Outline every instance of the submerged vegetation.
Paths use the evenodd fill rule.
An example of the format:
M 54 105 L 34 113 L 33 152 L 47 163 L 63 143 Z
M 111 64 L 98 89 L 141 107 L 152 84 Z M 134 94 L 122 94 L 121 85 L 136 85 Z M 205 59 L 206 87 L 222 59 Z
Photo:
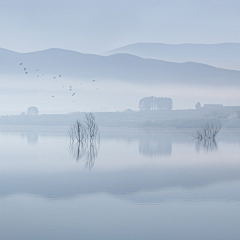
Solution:
M 84 121 L 76 120 L 76 122 L 70 127 L 69 132 L 69 137 L 71 142 L 75 142 L 82 143 L 88 141 L 92 142 L 98 138 L 99 138 L 99 134 L 98 125 L 96 122 L 94 115 L 91 113 L 89 113 L 85 115 L 85 119 Z
M 193 134 L 194 139 L 201 141 L 204 140 L 215 140 L 215 138 L 218 133 L 221 129 L 221 123 L 217 121 L 207 121 L 202 125 L 201 129 L 196 130 Z
M 221 123 L 217 121 L 207 121 L 202 125 L 201 129 L 196 130 L 193 134 L 194 140 L 196 140 L 196 150 L 199 151 L 202 147 L 206 152 L 217 150 L 217 144 L 215 138 L 220 130 L 221 130 Z
M 71 155 L 76 159 L 76 161 L 80 160 L 81 159 L 85 159 L 86 163 L 86 167 L 91 168 L 93 167 L 96 156 L 97 158 L 100 139 L 100 135 L 98 127 L 98 123 L 97 125 L 94 115 L 91 113 L 87 113 L 85 117 L 84 121 L 76 120 L 76 122 L 70 127 L 69 132 L 70 145 L 69 147 Z

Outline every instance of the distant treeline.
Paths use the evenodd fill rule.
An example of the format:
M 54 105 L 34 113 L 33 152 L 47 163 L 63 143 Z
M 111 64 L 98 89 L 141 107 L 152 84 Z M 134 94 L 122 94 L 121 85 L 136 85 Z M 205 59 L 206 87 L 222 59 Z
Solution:
M 93 113 L 100 127 L 104 126 L 109 127 L 145 127 L 176 128 L 199 128 L 206 119 L 219 119 L 223 127 L 232 128 L 240 128 L 240 122 L 239 118 L 228 118 L 220 119 L 209 115 L 207 111 L 187 110 L 166 110 L 162 111 L 154 111 L 110 112 L 109 113 L 99 112 Z M 32 115 L 24 114 L 26 115 L 4 116 L 0 116 L 0 129 L 2 125 L 37 125 L 68 126 L 72 124 L 78 119 L 84 118 L 85 113 L 75 113 L 71 114 L 52 114 Z

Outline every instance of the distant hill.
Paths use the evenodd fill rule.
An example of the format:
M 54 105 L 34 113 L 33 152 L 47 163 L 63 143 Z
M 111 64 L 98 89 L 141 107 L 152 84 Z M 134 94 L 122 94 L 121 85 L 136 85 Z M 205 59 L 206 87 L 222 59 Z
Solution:
M 119 48 L 115 49 L 105 53 L 105 54 L 109 55 L 119 53 L 126 53 L 135 55 L 140 57 L 175 62 L 196 62 L 211 65 L 216 67 L 236 70 L 240 70 L 240 43 L 231 43 L 209 44 L 180 44 L 176 45 L 159 43 L 136 43 Z
M 109 79 L 114 80 L 116 79 L 132 83 L 155 84 L 155 83 L 166 84 L 170 84 L 175 83 L 179 84 L 222 85 L 240 85 L 240 71 L 228 70 L 217 68 L 207 65 L 193 62 L 179 63 L 168 62 L 160 60 L 146 59 L 128 54 L 116 54 L 108 56 L 103 56 L 88 54 L 82 54 L 77 52 L 59 49 L 51 49 L 29 53 L 18 53 L 3 49 L 0 49 L 0 74 L 8 75 L 11 74 L 24 74 L 23 69 L 25 66 L 27 69 L 28 75 L 35 74 L 38 68 L 45 74 L 53 75 L 58 74 L 74 78 L 101 79 Z M 18 64 L 23 63 L 22 66 Z

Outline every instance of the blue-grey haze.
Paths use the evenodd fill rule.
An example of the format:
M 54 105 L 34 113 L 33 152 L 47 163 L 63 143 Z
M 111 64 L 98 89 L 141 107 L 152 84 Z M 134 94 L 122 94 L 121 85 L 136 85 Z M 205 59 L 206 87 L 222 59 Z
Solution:
M 98 1 L 96 0 L 82 1 L 74 0 L 70 2 L 66 0 L 56 1 L 38 0 L 1 0 L 0 17 L 1 40 L 0 47 L 21 52 L 27 52 L 56 47 L 87 53 L 99 53 L 133 43 L 142 42 L 170 43 L 174 44 L 183 43 L 207 43 L 240 42 L 240 2 L 237 0 L 211 0 L 207 1 L 195 0 L 196 1 L 188 0 L 181 1 L 171 0 L 146 0 L 142 1 L 132 0 L 115 1 L 105 0 Z
M 216 139 L 218 147 L 211 152 L 196 148 L 196 143 L 192 140 L 191 131 L 168 130 L 126 129 L 112 129 L 100 128 L 101 133 L 101 140 L 97 156 L 91 169 L 87 168 L 85 156 L 77 161 L 71 154 L 67 137 L 67 128 L 39 127 L 16 127 L 2 126 L 0 134 L 0 148 L 1 180 L 0 209 L 1 238 L 25 240 L 36 239 L 87 239 L 128 239 L 129 235 L 133 239 L 167 239 L 176 240 L 180 239 L 193 240 L 230 238 L 234 240 L 239 239 L 240 196 L 238 191 L 240 182 L 239 161 L 240 142 L 238 130 L 223 130 Z
M 3 49 L 1 49 L 0 62 L 1 77 L 0 88 L 1 95 L 0 104 L 0 114 L 19 114 L 26 111 L 27 107 L 34 106 L 39 108 L 40 113 L 62 113 L 92 111 L 122 111 L 129 108 L 134 110 L 138 110 L 138 103 L 141 98 L 149 96 L 164 97 L 169 97 L 173 99 L 173 109 L 185 109 L 194 108 L 197 101 L 203 104 L 210 103 L 220 103 L 226 105 L 239 105 L 240 72 L 235 70 L 221 69 L 204 64 L 194 63 L 177 63 L 151 59 L 144 59 L 133 55 L 125 54 L 117 54 L 109 56 L 105 56 L 90 54 L 84 54 L 73 51 L 58 49 L 52 49 L 29 53 L 18 53 Z
M 178 62 L 182 63 L 187 62 L 194 62 L 206 64 L 220 68 L 240 70 L 240 58 L 239 60 L 240 52 L 240 43 L 231 43 L 209 44 L 179 44 L 175 45 L 171 44 L 151 43 L 136 43 L 119 48 L 106 52 L 107 55 L 117 53 L 126 53 L 135 55 L 141 57 L 146 58 L 163 60 L 173 62 Z

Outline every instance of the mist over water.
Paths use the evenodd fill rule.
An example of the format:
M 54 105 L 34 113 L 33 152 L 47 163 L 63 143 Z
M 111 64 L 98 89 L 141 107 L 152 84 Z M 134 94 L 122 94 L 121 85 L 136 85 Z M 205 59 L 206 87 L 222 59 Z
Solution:
M 0 223 L 0 240 L 102 240 L 240 240 L 240 235 L 240 66 L 240 0 L 179 1 L 173 0 L 164 1 L 110 0 L 62 1 L 1 0 L 0 7 L 1 44 L 0 49 Z
M 239 205 L 240 197 L 238 189 L 240 185 L 239 158 L 240 144 L 239 133 L 235 131 L 225 131 L 216 138 L 218 145 L 218 151 L 206 151 L 202 148 L 197 150 L 191 135 L 192 131 L 135 129 L 105 128 L 100 128 L 101 136 L 101 141 L 94 153 L 94 158 L 88 159 L 83 156 L 76 159 L 75 149 L 69 152 L 69 142 L 67 136 L 67 127 L 62 128 L 31 126 L 2 126 L 0 134 L 1 158 L 1 192 L 0 196 L 1 206 L 1 236 L 7 239 L 31 240 L 36 234 L 41 239 L 65 239 L 71 236 L 71 239 L 87 238 L 96 239 L 106 239 L 120 234 L 119 239 L 127 239 L 130 234 L 134 240 L 152 236 L 151 239 L 179 239 L 179 234 L 188 240 L 196 239 L 219 238 L 226 236 L 237 239 L 239 228 Z M 109 230 L 110 218 L 113 232 Z M 187 236 L 185 233 L 186 225 L 189 229 Z M 199 226 L 203 229 L 199 235 L 198 230 Z M 54 231 L 49 231 L 54 223 Z M 88 228 L 95 225 L 94 231 Z M 171 231 L 176 225 L 178 230 Z M 223 220 L 219 221 L 220 215 Z M 158 226 L 153 228 L 154 223 Z
M 0 115 L 11 114 L 19 114 L 26 111 L 29 106 L 37 106 L 41 114 L 52 113 L 67 113 L 79 111 L 82 112 L 98 112 L 121 111 L 127 109 L 138 110 L 139 100 L 145 97 L 151 96 L 162 97 L 170 97 L 173 101 L 173 109 L 194 109 L 197 102 L 204 104 L 222 104 L 226 106 L 231 105 L 239 105 L 240 99 L 240 86 L 207 86 L 176 84 L 139 84 L 129 83 L 114 79 L 108 80 L 95 78 L 93 83 L 91 79 L 71 78 L 64 77 L 53 79 L 53 76 L 45 75 L 38 78 L 32 75 L 21 77 L 13 75 L 14 76 L 4 76 L 0 84 L 0 92 L 1 96 L 0 103 Z M 72 96 L 73 92 L 76 95 Z

